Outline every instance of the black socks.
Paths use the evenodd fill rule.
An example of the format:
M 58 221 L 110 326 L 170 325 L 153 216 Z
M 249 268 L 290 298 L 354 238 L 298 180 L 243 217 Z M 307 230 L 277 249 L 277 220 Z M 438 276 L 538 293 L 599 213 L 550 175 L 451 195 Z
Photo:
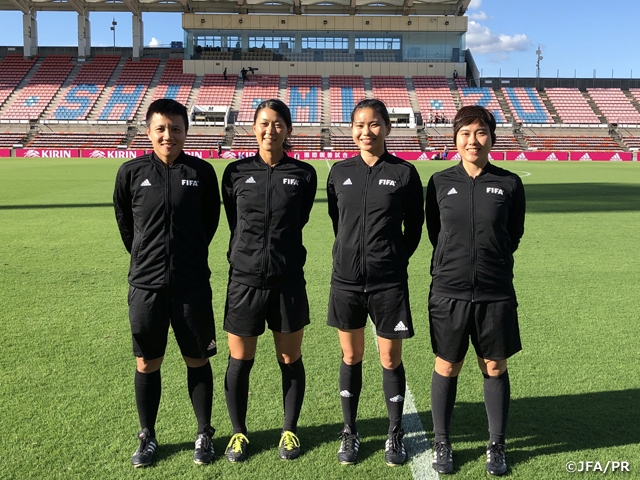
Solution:
M 484 374 L 484 400 L 488 419 L 490 439 L 488 443 L 504 444 L 505 442 L 507 420 L 509 411 L 510 397 L 510 383 L 507 369 L 502 374 L 496 377 L 491 377 Z
M 229 357 L 225 380 L 225 396 L 228 410 L 233 429 L 233 433 L 247 434 L 246 421 L 249 387 L 249 375 L 255 359 L 247 360 L 240 360 Z
M 451 420 L 457 392 L 457 385 L 458 377 L 445 377 L 434 371 L 432 375 L 431 392 L 431 404 L 433 424 L 436 442 L 449 442 L 449 432 Z
M 151 436 L 155 438 L 155 426 L 161 395 L 161 377 L 160 370 L 146 374 L 140 372 L 136 370 L 134 380 L 136 403 L 141 429 L 147 428 Z
M 362 389 L 362 362 L 352 365 L 347 365 L 343 360 L 340 367 L 339 385 L 344 424 L 350 426 L 352 433 L 357 433 L 356 420 L 360 394 Z
M 302 356 L 298 360 L 290 364 L 278 362 L 282 375 L 282 388 L 284 412 L 284 417 L 283 431 L 291 431 L 296 433 L 297 425 L 305 393 L 306 383 L 305 369 L 302 360 Z
M 189 394 L 198 424 L 198 434 L 204 433 L 210 426 L 213 397 L 213 380 L 210 362 L 208 362 L 204 365 L 197 368 L 187 367 L 187 374 Z
M 395 427 L 401 427 L 404 402 L 404 398 L 406 390 L 406 380 L 404 367 L 402 362 L 393 370 L 383 368 L 382 382 L 389 419 L 389 433 L 392 433 Z

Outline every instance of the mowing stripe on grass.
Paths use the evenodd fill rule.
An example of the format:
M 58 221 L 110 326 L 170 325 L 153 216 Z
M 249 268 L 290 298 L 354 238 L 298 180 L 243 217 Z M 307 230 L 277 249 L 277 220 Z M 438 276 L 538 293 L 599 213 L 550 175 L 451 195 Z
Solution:
M 413 477 L 416 480 L 434 480 L 439 478 L 438 474 L 433 469 L 431 465 L 432 452 L 430 444 L 414 403 L 414 398 L 407 383 L 406 388 L 402 423 L 405 432 L 404 443 L 406 448 Z M 375 326 L 369 317 L 370 323 L 376 344 L 378 350 L 377 336 Z

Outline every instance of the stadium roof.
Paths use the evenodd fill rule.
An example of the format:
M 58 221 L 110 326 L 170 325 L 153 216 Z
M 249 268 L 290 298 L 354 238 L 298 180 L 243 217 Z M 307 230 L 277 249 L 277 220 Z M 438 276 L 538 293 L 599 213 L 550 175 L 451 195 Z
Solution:
M 75 11 L 79 13 L 95 11 L 108 12 L 130 12 L 137 14 L 148 12 L 218 13 L 259 14 L 301 14 L 324 15 L 445 15 L 460 16 L 465 13 L 471 0 L 0 0 L 0 10 L 17 10 L 27 13 L 31 11 Z

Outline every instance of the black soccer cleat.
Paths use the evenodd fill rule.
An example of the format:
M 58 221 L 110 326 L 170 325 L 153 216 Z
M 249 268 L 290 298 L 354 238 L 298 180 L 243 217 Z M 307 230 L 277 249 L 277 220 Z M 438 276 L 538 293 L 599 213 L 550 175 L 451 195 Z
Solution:
M 132 465 L 136 468 L 149 466 L 152 463 L 154 454 L 158 444 L 156 439 L 150 436 L 150 432 L 146 427 L 137 434 L 140 441 L 140 445 L 134 453 L 131 460 Z
M 340 432 L 339 437 L 341 440 L 341 444 L 337 456 L 338 456 L 338 460 L 341 464 L 348 465 L 355 464 L 357 460 L 358 449 L 360 445 L 360 441 L 358 433 L 352 433 L 350 426 L 345 426 L 342 432 Z
M 506 456 L 505 451 L 505 445 L 493 442 L 487 446 L 487 458 L 486 469 L 489 474 L 496 476 L 500 476 L 505 474 L 507 470 Z
M 437 472 L 441 474 L 449 474 L 453 472 L 453 462 L 451 445 L 447 442 L 434 442 L 433 447 L 433 453 L 432 468 Z
M 200 465 L 207 465 L 213 460 L 215 453 L 212 444 L 212 439 L 216 430 L 209 426 L 204 433 L 198 434 L 195 441 L 195 447 L 193 457 L 194 463 Z
M 402 439 L 404 435 L 404 430 L 396 425 L 391 433 L 389 433 L 385 444 L 385 461 L 388 466 L 399 466 L 405 463 L 407 455 Z
M 291 460 L 295 459 L 300 456 L 301 450 L 300 446 L 300 442 L 296 434 L 290 431 L 283 431 L 279 444 L 279 456 L 281 460 Z
M 245 434 L 239 433 L 235 433 L 231 438 L 228 444 L 226 449 L 225 456 L 229 461 L 233 463 L 242 462 L 246 460 L 247 456 L 247 452 L 249 441 Z

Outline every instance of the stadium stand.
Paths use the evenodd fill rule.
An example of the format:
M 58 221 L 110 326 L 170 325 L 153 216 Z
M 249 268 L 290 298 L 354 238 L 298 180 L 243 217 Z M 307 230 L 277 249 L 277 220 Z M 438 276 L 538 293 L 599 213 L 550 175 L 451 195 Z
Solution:
M 559 88 L 549 88 L 545 89 L 546 94 L 553 106 L 556 110 L 563 123 L 574 124 L 596 124 L 601 122 L 591 108 L 586 99 L 578 88 Z
M 330 87 L 330 97 L 331 123 L 349 123 L 351 112 L 356 104 L 360 101 L 366 98 L 364 86 L 364 81 L 362 76 L 335 76 L 333 75 L 329 77 Z
M 124 133 L 99 133 L 89 132 L 85 133 L 69 132 L 61 132 L 57 133 L 38 133 L 26 146 L 30 148 L 78 148 L 115 149 L 121 144 L 125 136 Z
M 27 136 L 23 133 L 7 132 L 3 132 L 5 133 L 0 133 L 0 147 L 5 148 L 11 148 L 15 145 L 19 144 L 23 144 L 23 139 Z
M 37 56 L 30 60 L 26 60 L 20 55 L 7 55 L 0 62 L 0 108 L 23 80 L 36 62 L 38 58 Z
M 237 123 L 241 123 L 249 124 L 253 123 L 253 117 L 255 109 L 262 101 L 273 98 L 277 98 L 280 78 L 278 75 L 261 75 L 257 74 L 251 76 L 248 80 L 244 82 L 240 106 L 237 118 Z
M 193 86 L 196 76 L 195 74 L 183 74 L 183 59 L 172 58 L 168 59 L 161 76 L 155 89 L 153 94 L 152 101 L 162 98 L 169 98 L 177 101 L 185 105 L 187 105 Z
M 535 88 L 529 87 L 507 87 L 502 90 L 516 121 L 529 124 L 534 123 L 554 123 L 552 118 Z
M 609 123 L 621 123 L 640 124 L 640 113 L 634 107 L 625 95 L 622 90 L 613 88 L 587 88 L 588 93 Z
M 121 73 L 118 77 L 104 106 L 97 116 L 97 120 L 110 120 L 129 121 L 133 120 L 155 74 L 160 61 L 156 58 L 144 58 L 135 62 L 130 59 L 126 62 Z
M 616 151 L 620 149 L 619 145 L 610 137 L 596 136 L 577 136 L 573 135 L 561 136 L 538 135 L 534 136 L 526 136 L 526 141 L 532 149 L 547 151 L 553 151 L 557 150 L 566 151 Z
M 205 74 L 202 80 L 195 104 L 206 106 L 231 106 L 233 99 L 237 80 L 235 76 L 230 76 L 225 80 L 223 74 Z
M 371 83 L 374 98 L 382 100 L 389 109 L 394 108 L 412 108 L 407 90 L 406 81 L 404 77 L 400 76 L 371 76 Z
M 447 80 L 444 76 L 415 76 L 412 78 L 420 111 L 424 122 L 429 124 L 430 114 L 432 119 L 437 114 L 443 115 L 449 119 L 453 119 L 457 111 Z
M 500 106 L 494 90 L 488 87 L 466 87 L 462 86 L 460 94 L 463 106 L 474 105 L 479 105 L 485 107 L 493 113 L 497 123 L 506 123 L 506 117 Z
M 322 119 L 322 77 L 319 75 L 289 75 L 287 83 L 287 92 L 286 101 L 291 111 L 293 123 L 309 123 L 319 125 Z
M 58 91 L 73 69 L 72 58 L 70 55 L 51 55 L 46 57 L 33 76 L 2 115 L 2 119 L 22 119 L 31 120 L 38 119 Z
M 112 55 L 102 55 L 96 57 L 91 61 L 83 65 L 64 94 L 62 99 L 58 104 L 50 117 L 51 119 L 60 120 L 85 120 L 94 106 L 100 95 L 103 91 L 121 58 L 120 56 Z

